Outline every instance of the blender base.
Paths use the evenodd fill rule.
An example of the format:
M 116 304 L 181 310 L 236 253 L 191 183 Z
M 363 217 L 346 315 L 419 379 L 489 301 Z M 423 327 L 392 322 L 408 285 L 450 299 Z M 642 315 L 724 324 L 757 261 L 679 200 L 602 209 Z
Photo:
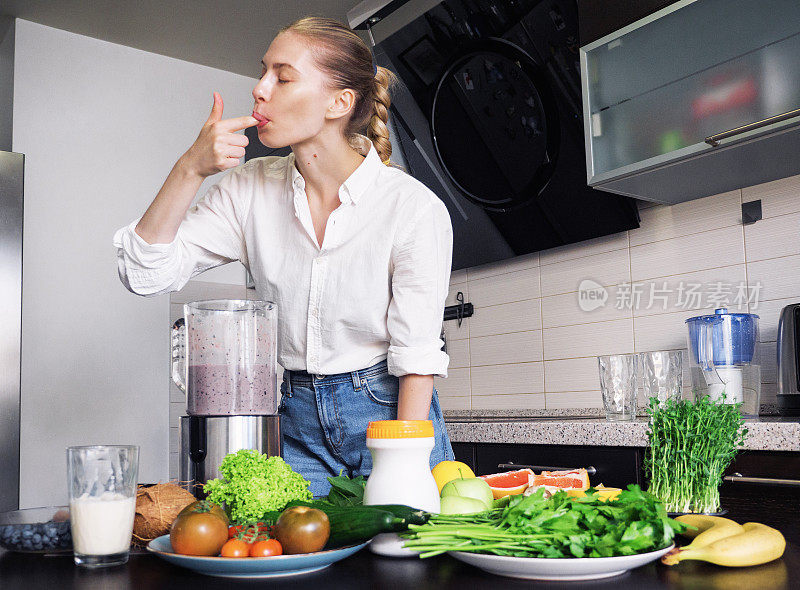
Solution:
M 783 416 L 800 416 L 800 394 L 777 394 L 776 397 L 778 413 Z

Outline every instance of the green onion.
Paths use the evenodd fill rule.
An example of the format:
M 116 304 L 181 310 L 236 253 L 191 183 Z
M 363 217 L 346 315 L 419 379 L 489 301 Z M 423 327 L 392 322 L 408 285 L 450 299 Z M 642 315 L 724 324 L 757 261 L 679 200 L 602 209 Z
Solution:
M 724 472 L 743 445 L 747 430 L 743 428 L 743 421 L 738 404 L 726 404 L 724 398 L 717 403 L 706 396 L 695 402 L 671 399 L 661 402 L 652 397 L 647 413 L 650 417 L 648 436 L 649 446 L 645 455 L 645 470 L 649 483 L 648 491 L 665 503 L 668 512 L 714 513 L 720 511 L 719 487 Z

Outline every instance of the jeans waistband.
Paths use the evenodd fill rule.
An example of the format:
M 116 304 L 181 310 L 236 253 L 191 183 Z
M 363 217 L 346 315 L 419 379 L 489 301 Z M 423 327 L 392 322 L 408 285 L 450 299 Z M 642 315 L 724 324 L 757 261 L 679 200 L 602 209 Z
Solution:
M 313 384 L 329 384 L 345 382 L 352 382 L 355 387 L 359 387 L 361 380 L 388 372 L 387 364 L 386 360 L 383 360 L 367 368 L 349 372 L 330 375 L 318 375 L 310 374 L 305 371 L 284 371 L 284 380 L 288 382 L 289 386 L 309 386 Z

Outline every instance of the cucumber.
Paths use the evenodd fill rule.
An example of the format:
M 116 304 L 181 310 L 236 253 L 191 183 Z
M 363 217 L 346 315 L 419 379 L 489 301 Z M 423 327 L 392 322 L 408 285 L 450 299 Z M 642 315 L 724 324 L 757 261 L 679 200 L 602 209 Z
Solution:
M 364 542 L 381 533 L 397 532 L 407 530 L 409 524 L 402 518 L 398 518 L 390 512 L 369 507 L 354 507 L 341 510 L 326 511 L 329 518 L 331 530 L 329 539 L 326 548 L 332 548 Z
M 286 508 L 294 506 L 308 506 L 325 512 L 329 519 L 331 532 L 328 542 L 325 547 L 327 549 L 364 542 L 378 534 L 392 532 L 399 532 L 408 530 L 408 524 L 425 524 L 431 515 L 427 512 L 403 505 L 336 506 L 324 501 L 305 501 L 295 500 L 288 503 Z M 281 511 L 265 514 L 264 520 L 275 522 Z
M 430 517 L 428 512 L 410 507 L 406 505 L 394 504 L 387 504 L 385 505 L 364 505 L 369 507 L 384 510 L 390 512 L 399 518 L 403 518 L 407 524 L 422 525 L 427 523 Z

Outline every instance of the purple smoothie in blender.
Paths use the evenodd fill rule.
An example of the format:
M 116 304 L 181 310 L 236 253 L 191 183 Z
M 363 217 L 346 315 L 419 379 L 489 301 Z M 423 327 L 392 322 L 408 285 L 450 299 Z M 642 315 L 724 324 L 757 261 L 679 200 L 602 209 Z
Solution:
M 215 300 L 186 304 L 185 309 L 185 327 L 178 326 L 173 336 L 173 378 L 178 386 L 187 393 L 187 413 L 192 416 L 253 416 L 277 414 L 276 328 L 276 310 L 271 302 L 240 300 Z
M 274 387 L 275 373 L 266 366 L 218 365 L 190 365 L 188 369 L 188 385 L 193 394 L 190 398 L 187 413 L 191 415 L 265 415 L 277 413 L 276 398 Z

